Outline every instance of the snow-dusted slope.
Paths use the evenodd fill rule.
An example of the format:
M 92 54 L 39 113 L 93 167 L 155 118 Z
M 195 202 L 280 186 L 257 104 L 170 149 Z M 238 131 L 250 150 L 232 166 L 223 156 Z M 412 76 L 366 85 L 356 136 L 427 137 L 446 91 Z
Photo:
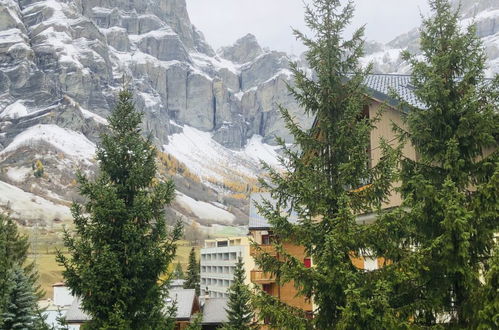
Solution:
M 37 125 L 29 128 L 16 136 L 12 142 L 4 149 L 0 153 L 0 157 L 9 153 L 14 152 L 22 146 L 33 145 L 41 143 L 47 143 L 59 150 L 67 155 L 75 157 L 82 161 L 90 161 L 95 156 L 95 144 L 88 140 L 83 134 L 67 129 L 62 128 L 56 125 Z
M 481 38 L 488 58 L 486 75 L 490 77 L 499 73 L 499 1 L 483 0 L 456 0 L 452 2 L 455 8 L 460 4 L 462 16 L 461 25 L 463 29 L 472 24 L 476 24 L 478 36 Z M 412 53 L 419 54 L 419 49 L 418 40 L 419 36 L 418 29 L 417 28 L 401 35 L 385 45 L 373 42 L 367 48 L 367 54 L 362 60 L 362 65 L 373 64 L 375 73 L 398 73 L 405 74 L 410 73 L 410 69 L 407 63 L 401 59 L 400 53 L 404 50 L 408 50 Z
M 213 178 L 219 180 L 230 178 L 236 178 L 242 175 L 254 178 L 261 172 L 260 159 L 272 165 L 277 165 L 277 156 L 276 147 L 271 146 L 262 142 L 262 137 L 256 135 L 251 138 L 243 150 L 235 150 L 224 147 L 212 138 L 212 133 L 204 132 L 188 126 L 184 126 L 182 133 L 173 134 L 170 138 L 170 142 L 162 147 L 166 152 L 174 156 L 188 167 L 192 171 L 204 179 Z
M 179 160 L 198 177 L 180 177 L 179 173 L 173 174 L 180 191 L 200 204 L 184 203 L 183 207 L 191 217 L 212 221 L 193 209 L 232 199 L 231 216 L 219 214 L 221 223 L 240 223 L 245 214 L 245 204 L 236 198 L 243 198 L 249 179 L 253 185 L 260 170 L 259 158 L 275 164 L 275 149 L 267 144 L 277 135 L 290 138 L 278 113 L 278 104 L 284 104 L 303 125 L 311 124 L 312 119 L 305 116 L 287 90 L 289 79 L 289 57 L 284 53 L 262 49 L 253 35 L 246 35 L 233 45 L 214 52 L 199 31 L 190 23 L 185 0 L 110 1 L 102 0 L 0 0 L 0 180 L 19 187 L 22 191 L 65 204 L 77 196 L 75 174 L 80 167 L 89 174 L 95 169 L 94 152 L 101 133 L 105 131 L 108 123 L 106 119 L 114 105 L 117 92 L 125 84 L 133 90 L 136 108 L 144 113 L 143 132 L 151 132 L 156 145 L 161 146 Z M 33 167 L 39 161 L 45 167 L 44 176 L 35 178 Z M 162 175 L 173 173 L 165 169 Z
M 51 223 L 53 219 L 66 220 L 72 219 L 69 207 L 57 204 L 36 195 L 22 190 L 14 186 L 1 181 L 0 182 L 0 207 L 6 208 L 14 217 L 22 219 L 27 222 L 35 222 L 42 220 Z

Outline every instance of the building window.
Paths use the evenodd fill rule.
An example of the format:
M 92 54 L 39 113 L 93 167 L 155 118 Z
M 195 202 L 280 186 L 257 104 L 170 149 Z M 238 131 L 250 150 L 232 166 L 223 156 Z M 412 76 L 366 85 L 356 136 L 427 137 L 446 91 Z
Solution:
M 311 266 L 311 259 L 309 258 L 305 258 L 304 261 L 304 265 L 306 268 L 310 268 Z
M 271 245 L 275 240 L 275 236 L 271 233 L 263 235 L 262 236 L 262 245 Z
M 217 243 L 217 247 L 227 247 L 228 245 L 228 241 L 218 241 Z
M 272 295 L 273 291 L 272 284 L 263 284 L 262 286 L 262 290 L 266 293 L 270 295 Z

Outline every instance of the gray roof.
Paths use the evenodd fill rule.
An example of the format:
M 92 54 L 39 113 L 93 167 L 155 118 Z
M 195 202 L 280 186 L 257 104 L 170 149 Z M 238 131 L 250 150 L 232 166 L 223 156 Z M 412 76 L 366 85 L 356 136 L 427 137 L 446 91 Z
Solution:
M 195 299 L 196 299 L 195 290 L 193 289 L 173 288 L 169 290 L 169 298 L 167 298 L 166 306 L 171 306 L 175 301 L 176 303 L 177 310 L 176 317 L 178 319 L 190 319 L 191 317 Z
M 170 306 L 176 300 L 177 310 L 176 319 L 190 319 L 194 304 L 196 298 L 194 289 L 172 288 L 169 292 L 169 297 L 166 302 L 166 306 Z M 82 310 L 81 305 L 81 298 L 76 298 L 68 310 L 66 314 L 66 319 L 68 323 L 82 323 L 91 320 L 91 317 Z
M 390 96 L 393 92 L 410 105 L 420 109 L 426 108 L 424 104 L 419 100 L 413 92 L 414 88 L 411 83 L 411 75 L 387 74 L 371 74 L 366 77 L 365 84 L 368 89 L 369 94 L 374 98 L 387 103 L 393 106 L 397 105 L 399 102 Z
M 263 200 L 269 201 L 273 205 L 277 204 L 275 200 L 271 198 L 270 193 L 253 193 L 250 197 L 249 223 L 249 229 L 265 229 L 272 228 L 268 221 L 264 217 L 260 215 L 256 206 L 258 204 L 262 204 Z M 297 215 L 293 212 L 288 218 L 288 222 L 295 223 L 299 220 L 298 219 Z
M 65 317 L 67 322 L 70 323 L 82 323 L 91 320 L 91 317 L 81 309 L 81 299 L 78 297 L 73 300 L 73 302 L 67 311 Z
M 217 324 L 226 323 L 228 320 L 226 310 L 227 305 L 228 301 L 228 298 L 210 298 L 206 300 L 203 309 L 203 319 L 202 324 Z

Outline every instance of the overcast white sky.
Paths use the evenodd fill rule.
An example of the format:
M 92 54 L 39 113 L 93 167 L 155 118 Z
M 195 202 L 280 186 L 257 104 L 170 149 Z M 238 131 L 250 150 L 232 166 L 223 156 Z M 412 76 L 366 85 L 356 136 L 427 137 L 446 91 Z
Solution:
M 254 34 L 262 46 L 298 54 L 303 51 L 303 47 L 292 36 L 291 27 L 306 31 L 303 18 L 303 0 L 187 0 L 188 10 L 192 23 L 204 33 L 208 42 L 215 50 L 222 46 L 229 45 L 239 38 L 248 33 Z M 383 42 L 387 42 L 399 35 L 406 32 L 420 24 L 420 13 L 429 14 L 427 0 L 354 0 L 356 7 L 356 11 L 352 26 L 358 27 L 366 23 L 366 39 Z

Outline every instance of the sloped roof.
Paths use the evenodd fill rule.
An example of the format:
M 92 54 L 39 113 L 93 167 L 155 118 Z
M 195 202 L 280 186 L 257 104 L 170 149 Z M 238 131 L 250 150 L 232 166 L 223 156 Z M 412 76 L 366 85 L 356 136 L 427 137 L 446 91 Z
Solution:
M 203 309 L 203 319 L 202 324 L 218 324 L 225 323 L 228 321 L 226 309 L 228 301 L 228 298 L 210 298 L 206 300 Z
M 169 290 L 169 298 L 167 298 L 166 305 L 168 307 L 172 305 L 175 300 L 176 302 L 177 310 L 176 319 L 190 319 L 192 311 L 194 306 L 195 300 L 195 290 L 193 289 L 174 288 Z M 66 319 L 68 323 L 82 323 L 91 320 L 90 316 L 82 310 L 80 298 L 75 298 L 72 304 L 69 308 L 66 314 Z
M 81 299 L 78 297 L 73 300 L 73 302 L 67 311 L 65 317 L 67 322 L 70 323 L 82 323 L 91 320 L 91 318 L 86 312 L 85 313 L 81 307 Z
M 194 305 L 195 299 L 196 297 L 194 289 L 173 288 L 169 290 L 169 297 L 167 300 L 166 305 L 167 307 L 171 306 L 175 301 L 176 303 L 177 310 L 176 317 L 178 319 L 190 319 Z
M 260 215 L 256 206 L 257 204 L 261 204 L 264 200 L 269 201 L 273 205 L 277 204 L 275 200 L 271 198 L 270 193 L 253 193 L 250 197 L 249 222 L 249 229 L 267 229 L 273 227 L 269 223 L 264 217 Z M 288 218 L 288 222 L 295 223 L 299 220 L 298 219 L 297 215 L 293 212 Z
M 395 99 L 390 96 L 393 92 L 410 105 L 420 109 L 426 108 L 426 106 L 418 99 L 414 93 L 414 88 L 411 83 L 411 75 L 391 74 L 369 74 L 365 80 L 365 84 L 368 89 L 369 95 L 378 100 L 385 102 L 390 105 L 395 106 L 400 102 Z

